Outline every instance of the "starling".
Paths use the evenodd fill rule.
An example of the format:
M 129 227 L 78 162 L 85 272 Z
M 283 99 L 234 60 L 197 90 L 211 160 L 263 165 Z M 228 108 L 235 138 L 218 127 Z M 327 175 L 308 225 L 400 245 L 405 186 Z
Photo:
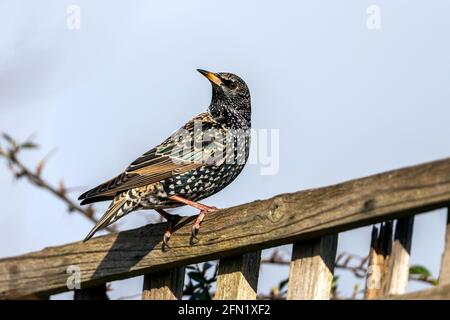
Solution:
M 229 184 L 239 175 L 248 159 L 250 142 L 251 114 L 251 102 L 249 89 L 241 78 L 231 73 L 214 73 L 199 69 L 197 70 L 212 83 L 212 100 L 207 110 L 192 119 L 163 142 L 138 158 L 127 167 L 125 171 L 112 179 L 82 194 L 79 198 L 85 204 L 108 200 L 112 201 L 106 212 L 86 237 L 84 241 L 90 239 L 98 230 L 106 227 L 132 211 L 147 209 L 155 209 L 167 222 L 167 228 L 164 234 L 163 242 L 166 246 L 172 232 L 172 228 L 179 216 L 168 213 L 165 209 L 187 205 L 196 208 L 200 211 L 192 227 L 192 237 L 195 238 L 205 215 L 219 209 L 196 202 L 218 192 Z

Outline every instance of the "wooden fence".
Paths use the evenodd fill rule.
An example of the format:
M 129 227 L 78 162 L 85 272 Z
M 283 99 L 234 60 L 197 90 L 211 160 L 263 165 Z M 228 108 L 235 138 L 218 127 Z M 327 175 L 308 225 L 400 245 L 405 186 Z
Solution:
M 279 195 L 267 200 L 258 201 L 222 210 L 206 217 L 201 229 L 198 242 L 190 244 L 191 224 L 194 216 L 180 219 L 170 240 L 170 249 L 163 252 L 161 240 L 165 227 L 163 223 L 95 238 L 86 243 L 78 242 L 60 246 L 46 248 L 40 251 L 0 260 L 0 299 L 31 298 L 46 298 L 50 295 L 70 290 L 70 284 L 81 283 L 81 289 L 75 291 L 75 299 L 105 299 L 106 282 L 144 275 L 143 299 L 181 299 L 186 265 L 211 260 L 219 260 L 216 299 L 255 299 L 258 277 L 261 249 L 294 243 L 289 275 L 287 299 L 329 299 L 339 232 L 382 222 L 381 228 L 373 228 L 366 284 L 365 298 L 393 298 L 397 299 L 450 298 L 450 224 L 447 225 L 444 251 L 438 287 L 415 293 L 403 295 L 408 279 L 409 263 L 414 215 L 435 209 L 450 206 L 450 158 L 383 173 L 327 187 Z

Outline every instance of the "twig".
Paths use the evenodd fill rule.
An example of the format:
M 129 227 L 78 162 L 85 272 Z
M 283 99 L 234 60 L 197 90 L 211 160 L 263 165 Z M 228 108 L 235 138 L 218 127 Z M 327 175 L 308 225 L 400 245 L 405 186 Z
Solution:
M 356 278 L 365 278 L 367 271 L 366 263 L 367 265 L 368 257 L 369 256 L 363 257 L 356 255 L 343 252 L 338 254 L 336 258 L 335 268 L 349 271 L 353 273 Z M 290 265 L 290 260 L 285 259 L 276 249 L 269 258 L 263 259 L 261 261 L 262 264 Z M 436 280 L 432 277 L 427 277 L 411 275 L 410 274 L 409 279 L 410 280 L 418 281 L 433 285 L 436 285 Z M 352 263 L 357 261 L 357 264 Z
M 365 266 L 368 260 L 368 256 L 362 257 L 344 252 L 343 252 L 338 255 L 336 259 L 335 268 L 347 270 L 353 273 L 355 277 L 360 278 L 364 278 L 367 272 L 367 268 Z M 356 265 L 351 263 L 356 260 L 358 262 Z
M 55 187 L 42 178 L 42 174 L 43 168 L 47 160 L 48 156 L 41 160 L 34 171 L 30 169 L 18 159 L 18 153 L 25 149 L 37 148 L 37 145 L 30 141 L 19 144 L 12 138 L 8 135 L 4 133 L 3 138 L 9 145 L 6 150 L 0 149 L 0 156 L 3 156 L 8 162 L 8 166 L 17 180 L 24 177 L 31 183 L 38 187 L 43 188 L 55 196 L 66 204 L 69 212 L 78 212 L 94 223 L 97 223 L 97 219 L 94 216 L 95 211 L 92 205 L 83 208 L 67 196 L 67 189 L 61 179 L 61 181 L 58 187 Z M 115 227 L 108 227 L 105 229 L 111 232 L 115 231 Z

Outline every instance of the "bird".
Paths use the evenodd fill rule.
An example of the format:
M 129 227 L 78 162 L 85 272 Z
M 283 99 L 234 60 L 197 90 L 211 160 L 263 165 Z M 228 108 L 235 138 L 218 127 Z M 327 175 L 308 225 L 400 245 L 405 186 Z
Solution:
M 108 226 L 133 211 L 151 209 L 156 211 L 168 222 L 163 238 L 163 245 L 167 246 L 175 224 L 180 217 L 165 210 L 186 205 L 196 208 L 199 212 L 192 226 L 191 239 L 196 239 L 202 222 L 206 215 L 219 209 L 213 206 L 208 206 L 199 202 L 225 188 L 241 173 L 249 157 L 251 130 L 251 98 L 248 86 L 238 75 L 226 72 L 213 72 L 197 69 L 199 73 L 208 79 L 212 87 L 211 102 L 205 111 L 195 116 L 161 143 L 143 154 L 130 164 L 122 173 L 79 196 L 82 205 L 103 201 L 112 201 L 105 212 L 83 241 L 89 240 L 98 231 Z

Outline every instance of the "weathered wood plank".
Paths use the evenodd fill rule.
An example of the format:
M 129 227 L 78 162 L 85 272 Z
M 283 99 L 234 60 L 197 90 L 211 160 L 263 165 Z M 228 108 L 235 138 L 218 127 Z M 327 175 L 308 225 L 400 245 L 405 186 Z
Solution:
M 450 284 L 450 206 L 447 210 L 447 222 L 445 234 L 445 240 L 444 251 L 442 256 L 440 272 L 439 279 L 439 285 L 443 285 Z
M 87 288 L 79 289 L 74 290 L 74 300 L 107 300 L 109 299 L 106 292 L 107 292 L 107 288 L 106 283 L 104 283 L 99 285 Z
M 384 299 L 389 300 L 450 300 L 450 285 L 442 285 L 432 288 L 419 291 L 401 295 L 395 295 L 384 298 Z
M 366 281 L 366 286 L 364 294 L 365 299 L 371 299 L 383 297 L 386 279 L 386 274 L 388 262 L 392 247 L 392 221 L 382 223 L 379 233 L 376 226 L 373 227 L 372 232 L 371 246 L 369 253 L 369 260 Z
M 331 235 L 295 244 L 294 243 L 293 248 L 289 275 L 287 300 L 326 300 L 330 299 L 338 239 L 338 235 Z
M 395 231 L 394 241 L 392 246 L 392 250 L 389 258 L 386 276 L 386 281 L 384 291 L 385 296 L 405 293 L 409 278 L 410 259 L 410 255 L 413 232 L 414 216 L 407 217 L 397 220 Z
M 144 283 L 143 287 L 142 300 L 179 300 L 182 298 L 184 283 L 185 271 L 185 267 L 179 267 L 171 269 L 162 271 L 150 274 L 144 275 Z
M 332 186 L 277 196 L 267 200 L 255 202 L 219 211 L 206 217 L 199 234 L 199 241 L 191 246 L 190 241 L 192 217 L 180 219 L 170 240 L 171 249 L 167 251 L 161 250 L 165 224 L 150 225 L 137 229 L 95 238 L 85 243 L 79 242 L 61 246 L 47 248 L 41 251 L 7 259 L 0 259 L 0 298 L 12 298 L 34 293 L 50 294 L 66 291 L 67 268 L 74 265 L 81 269 L 80 280 L 82 285 L 91 286 L 101 283 L 168 269 L 192 263 L 228 257 L 265 248 L 314 238 L 390 219 L 398 218 L 450 205 L 450 159 L 446 159 L 350 181 Z
M 257 251 L 233 257 L 221 259 L 219 263 L 217 281 L 217 287 L 215 295 L 215 299 L 220 300 L 255 300 L 257 295 L 257 289 L 261 256 L 261 251 Z

